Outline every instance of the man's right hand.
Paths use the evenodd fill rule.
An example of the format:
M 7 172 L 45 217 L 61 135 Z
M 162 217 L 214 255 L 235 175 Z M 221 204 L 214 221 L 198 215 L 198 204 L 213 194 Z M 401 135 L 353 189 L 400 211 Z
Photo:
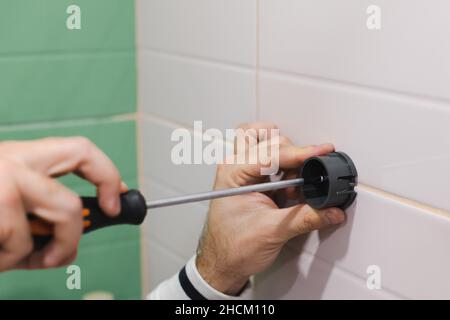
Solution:
M 73 137 L 69 138 L 49 138 L 31 141 L 8 141 L 0 143 L 0 183 L 1 187 L 0 198 L 0 271 L 21 268 L 33 269 L 59 267 L 70 263 L 75 259 L 83 228 L 82 221 L 82 206 L 80 197 L 53 178 L 72 172 L 89 181 L 96 186 L 100 205 L 104 212 L 111 216 L 117 215 L 120 211 L 119 194 L 127 190 L 126 185 L 122 182 L 118 171 L 110 159 L 90 141 L 83 137 Z M 53 240 L 42 249 L 34 249 L 27 213 L 31 213 L 53 226 Z

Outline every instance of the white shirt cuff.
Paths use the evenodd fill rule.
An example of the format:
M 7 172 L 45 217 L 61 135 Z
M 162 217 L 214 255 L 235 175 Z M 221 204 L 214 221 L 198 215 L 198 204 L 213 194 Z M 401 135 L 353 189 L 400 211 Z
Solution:
M 184 268 L 176 275 L 160 284 L 157 288 L 150 293 L 147 298 L 153 300 L 189 300 L 229 300 L 252 299 L 252 287 L 250 281 L 239 296 L 231 296 L 224 294 L 210 286 L 201 276 L 198 271 L 196 265 L 196 256 L 193 256 L 188 262 Z

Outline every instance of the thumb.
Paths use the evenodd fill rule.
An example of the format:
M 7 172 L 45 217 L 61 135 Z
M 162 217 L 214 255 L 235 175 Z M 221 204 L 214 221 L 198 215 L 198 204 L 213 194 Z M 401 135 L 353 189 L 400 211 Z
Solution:
M 341 209 L 335 208 L 329 208 L 321 210 L 314 209 L 305 204 L 300 204 L 289 208 L 280 209 L 279 217 L 284 221 L 280 224 L 284 226 L 283 231 L 285 239 L 288 240 L 299 235 L 308 233 L 312 231 L 321 229 L 333 225 L 341 224 L 345 219 L 345 214 Z

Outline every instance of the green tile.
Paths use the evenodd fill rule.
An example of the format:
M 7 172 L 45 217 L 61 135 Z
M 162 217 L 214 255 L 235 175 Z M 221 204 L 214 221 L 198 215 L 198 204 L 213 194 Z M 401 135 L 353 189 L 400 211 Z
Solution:
M 61 52 L 115 49 L 113 50 L 134 49 L 135 42 L 134 29 L 134 0 L 5 0 L 1 0 L 0 5 L 0 53 L 25 53 L 48 52 Z M 81 30 L 68 30 L 66 26 L 67 15 L 66 11 L 68 6 L 73 4 L 80 6 L 81 10 Z
M 133 242 L 124 243 L 112 244 L 91 250 L 80 251 L 79 256 L 73 264 L 79 266 L 81 270 L 81 290 L 68 290 L 66 286 L 67 275 L 65 268 L 40 271 L 18 271 L 10 272 L 0 276 L 0 299 L 80 299 L 87 293 L 95 291 L 107 291 L 112 293 L 115 299 L 140 299 L 140 246 Z
M 78 264 L 83 268 L 85 276 L 82 291 L 70 291 L 65 288 L 66 275 L 63 269 L 44 271 L 22 272 L 13 272 L 0 274 L 0 299 L 17 298 L 65 298 L 80 298 L 84 293 L 94 290 L 109 290 L 118 298 L 138 298 L 140 294 L 140 267 L 139 248 L 140 236 L 138 227 L 130 226 L 120 226 L 97 231 L 91 234 L 84 236 L 80 246 Z M 120 170 L 123 178 L 130 187 L 137 187 L 136 130 L 135 121 L 108 121 L 104 120 L 82 125 L 68 125 L 61 127 L 0 131 L 0 140 L 14 140 L 32 139 L 50 136 L 65 136 L 82 135 L 88 137 L 94 142 L 110 157 Z M 69 176 L 61 179 L 63 183 L 82 195 L 95 195 L 95 188 L 85 181 L 75 176 Z
M 26 140 L 52 136 L 74 136 L 81 135 L 89 138 L 110 157 L 117 166 L 121 172 L 122 176 L 133 178 L 137 177 L 136 166 L 137 161 L 136 152 L 136 126 L 135 121 L 130 120 L 120 121 L 112 121 L 105 120 L 91 122 L 87 124 L 76 124 L 71 125 L 67 124 L 61 128 L 57 126 L 37 129 L 32 127 L 30 129 L 22 128 L 14 129 L 6 131 L 0 130 L 0 141 L 5 140 Z M 73 179 L 69 183 L 78 184 L 84 181 L 80 179 Z
M 111 115 L 132 113 L 136 112 L 136 74 L 134 0 L 1 0 L 0 5 L 0 122 L 0 140 L 11 139 L 29 139 L 50 136 L 84 135 L 90 138 L 111 157 L 121 172 L 123 178 L 131 188 L 137 185 L 135 126 L 134 121 L 111 121 L 105 120 Z M 117 298 L 140 298 L 139 245 L 139 228 L 122 226 L 99 231 L 83 237 L 78 262 L 84 271 L 83 290 L 72 292 L 64 288 L 66 276 L 64 270 L 0 273 L 0 298 L 79 298 L 86 292 L 94 290 L 111 290 Z M 82 13 L 82 30 L 71 31 L 66 29 L 66 8 L 73 4 L 80 5 Z M 95 189 L 86 182 L 74 176 L 69 176 L 61 179 L 63 183 L 83 195 L 95 195 Z M 15 131 L 5 126 L 11 124 L 33 124 L 26 129 L 19 125 Z M 92 118 L 97 120 L 83 120 L 84 125 L 77 125 L 71 120 Z M 52 121 L 51 128 L 35 124 L 39 122 L 43 123 Z M 125 284 L 122 278 L 123 274 L 127 275 Z M 70 120 L 62 123 L 58 120 Z
M 0 123 L 6 124 L 69 119 L 110 115 L 136 112 L 136 78 L 135 57 L 134 53 L 104 53 L 102 54 L 82 54 L 47 56 L 20 57 L 0 58 Z

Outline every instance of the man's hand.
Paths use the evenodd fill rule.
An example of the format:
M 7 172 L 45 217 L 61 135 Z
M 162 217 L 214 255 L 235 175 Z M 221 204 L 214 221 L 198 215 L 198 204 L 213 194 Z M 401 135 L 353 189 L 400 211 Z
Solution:
M 323 210 L 316 210 L 304 204 L 280 209 L 274 200 L 279 198 L 290 199 L 299 198 L 295 188 L 290 188 L 285 190 L 269 194 L 255 193 L 214 200 L 211 202 L 207 222 L 199 246 L 196 264 L 200 274 L 214 288 L 228 295 L 235 295 L 240 291 L 248 280 L 250 276 L 262 271 L 271 265 L 276 258 L 284 244 L 293 237 L 332 225 L 338 224 L 344 221 L 345 216 L 342 210 L 335 208 Z M 302 148 L 293 145 L 290 140 L 285 137 L 279 136 L 279 164 L 285 179 L 297 178 L 299 168 L 305 160 L 311 157 L 327 154 L 334 151 L 333 145 L 327 144 Z M 215 184 L 215 189 L 225 189 L 269 181 L 269 176 L 261 176 L 262 164 L 224 164 L 218 166 Z M 264 141 L 257 141 L 255 145 L 247 144 L 245 152 L 250 153 L 252 148 L 263 148 L 272 142 L 270 137 Z M 271 124 L 257 123 L 243 126 L 242 129 L 271 129 L 276 127 Z M 232 158 L 228 163 L 234 163 Z
M 119 195 L 127 189 L 112 161 L 89 140 L 83 137 L 73 137 L 71 138 L 49 138 L 32 141 L 13 141 L 0 143 L 0 182 L 2 189 L 0 196 L 0 271 L 18 268 L 26 268 L 31 269 L 56 267 L 68 264 L 75 259 L 78 245 L 82 232 L 82 206 L 80 198 L 53 178 L 72 172 L 96 185 L 100 205 L 104 212 L 112 216 L 117 215 L 120 211 Z M 52 241 L 45 247 L 39 250 L 34 249 L 29 223 L 26 215 L 30 211 L 39 218 L 53 225 L 54 232 Z

